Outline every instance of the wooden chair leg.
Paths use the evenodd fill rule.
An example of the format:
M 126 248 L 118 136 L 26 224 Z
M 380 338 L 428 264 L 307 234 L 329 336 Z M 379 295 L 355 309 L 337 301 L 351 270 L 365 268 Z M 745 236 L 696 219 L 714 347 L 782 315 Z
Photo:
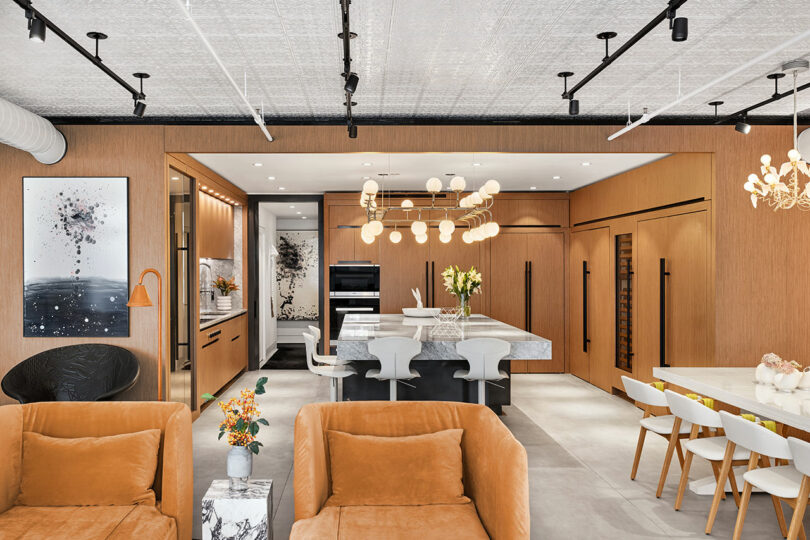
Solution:
M 751 484 L 745 481 L 740 505 L 733 535 L 733 540 L 739 540 L 741 536 L 743 525 L 745 519 L 748 506 L 750 499 L 752 488 Z
M 662 469 L 656 494 L 657 499 L 661 497 L 671 461 L 678 439 L 678 433 L 680 429 L 681 419 L 676 417 L 674 421 L 672 432 L 670 436 L 664 462 Z
M 810 477 L 804 476 L 803 478 L 791 521 L 789 531 L 787 536 L 788 540 L 795 540 L 797 539 L 802 528 L 803 517 L 808 503 L 808 497 L 810 497 Z
M 684 456 L 682 448 L 680 436 L 676 440 L 676 450 L 679 461 L 680 466 L 683 471 L 684 463 Z
M 680 510 L 684 494 L 688 481 L 688 476 L 694 454 L 687 450 L 681 476 L 674 508 L 676 511 Z
M 721 485 L 718 481 L 715 491 L 708 517 L 706 526 L 704 531 L 707 535 L 711 533 L 718 509 L 722 494 L 724 490 L 724 485 Z M 732 457 L 736 446 L 734 442 L 728 441 L 722 464 L 720 470 L 720 477 L 724 477 L 728 475 L 731 468 Z
M 729 468 L 728 479 L 732 490 L 733 498 L 734 496 L 736 506 L 739 508 L 740 504 L 740 496 L 736 480 L 736 476 L 733 469 L 733 462 L 731 467 Z
M 784 516 L 783 510 L 781 504 L 781 499 L 771 494 L 772 501 L 782 536 L 786 538 L 788 534 L 788 530 Z M 770 459 L 766 456 L 760 456 L 761 462 L 763 467 L 770 467 Z
M 720 468 L 721 462 L 710 462 L 715 478 L 715 480 L 718 484 L 720 481 Z M 725 481 L 722 485 L 721 496 L 721 500 L 726 500 L 725 485 Z
M 636 476 L 639 464 L 643 446 L 645 439 L 647 431 L 644 427 L 640 427 L 640 430 L 635 454 L 630 479 L 634 480 Z

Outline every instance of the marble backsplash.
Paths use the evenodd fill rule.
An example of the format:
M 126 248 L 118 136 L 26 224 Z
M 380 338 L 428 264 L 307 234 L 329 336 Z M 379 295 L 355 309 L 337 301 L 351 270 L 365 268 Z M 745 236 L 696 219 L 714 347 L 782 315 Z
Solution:
M 242 212 L 242 206 L 234 208 L 234 259 L 216 259 L 204 258 L 200 259 L 201 266 L 199 270 L 200 289 L 210 292 L 201 295 L 201 311 L 215 310 L 215 301 L 211 301 L 210 289 L 214 286 L 211 282 L 220 275 L 227 279 L 234 277 L 239 290 L 230 293 L 234 309 L 241 308 L 242 304 Z M 208 264 L 211 269 L 211 280 L 204 282 L 207 278 L 207 269 L 202 268 L 202 263 Z M 215 298 L 220 295 L 219 290 L 214 290 Z

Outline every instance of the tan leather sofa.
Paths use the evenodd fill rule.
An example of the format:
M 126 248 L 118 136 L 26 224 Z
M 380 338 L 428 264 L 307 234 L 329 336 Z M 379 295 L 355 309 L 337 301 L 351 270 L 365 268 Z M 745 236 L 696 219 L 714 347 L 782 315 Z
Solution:
M 191 416 L 188 407 L 178 403 L 141 402 L 44 402 L 0 407 L 0 536 L 2 540 L 16 538 L 81 539 L 111 539 L 140 538 L 154 540 L 191 539 L 193 501 L 193 482 Z M 52 506 L 44 507 L 15 505 L 22 479 L 22 432 L 34 432 L 51 437 L 64 438 L 99 437 L 132 433 L 156 428 L 161 430 L 157 469 L 153 486 L 157 505 L 107 506 Z
M 411 538 L 420 540 L 462 538 L 469 539 L 490 537 L 497 540 L 529 539 L 530 533 L 527 456 L 523 447 L 492 411 L 481 405 L 444 402 L 344 402 L 308 404 L 300 410 L 295 423 L 294 483 L 295 517 L 291 540 L 384 538 L 390 540 Z M 391 437 L 426 434 L 453 428 L 463 428 L 462 449 L 464 492 L 473 502 L 465 504 L 397 506 L 323 506 L 330 495 L 330 466 L 326 430 L 335 430 L 353 434 Z

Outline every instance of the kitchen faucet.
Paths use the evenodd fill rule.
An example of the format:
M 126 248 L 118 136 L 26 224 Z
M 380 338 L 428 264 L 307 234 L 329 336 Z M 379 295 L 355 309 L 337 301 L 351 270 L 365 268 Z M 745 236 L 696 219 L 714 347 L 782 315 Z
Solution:
M 212 270 L 209 264 L 200 261 L 200 286 L 201 302 L 210 293 L 210 302 L 214 302 L 215 298 L 214 290 L 212 284 Z M 207 279 L 204 279 L 203 267 L 207 268 L 208 272 L 208 276 Z

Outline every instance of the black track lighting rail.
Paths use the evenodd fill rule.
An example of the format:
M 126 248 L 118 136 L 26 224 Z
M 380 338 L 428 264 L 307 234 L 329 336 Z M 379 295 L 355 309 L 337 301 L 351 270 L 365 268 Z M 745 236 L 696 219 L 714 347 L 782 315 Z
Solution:
M 343 50 L 343 72 L 341 75 L 344 80 L 344 86 L 346 113 L 346 118 L 348 133 L 350 138 L 356 138 L 357 134 L 357 127 L 354 123 L 352 110 L 352 106 L 357 104 L 352 99 L 359 80 L 357 75 L 351 71 L 351 52 L 350 41 L 358 35 L 350 31 L 350 8 L 351 0 L 339 0 L 341 7 L 342 30 L 338 37 L 342 40 Z
M 785 98 L 793 95 L 794 91 L 791 88 L 790 90 L 782 93 L 776 93 L 771 97 L 758 103 L 735 112 L 718 120 L 714 124 L 716 125 L 728 123 L 736 121 L 747 116 L 749 112 Z M 810 88 L 810 82 L 796 87 L 796 93 L 797 93 Z
M 628 40 L 612 54 L 605 56 L 600 64 L 575 85 L 562 93 L 562 99 L 573 99 L 574 95 L 615 61 L 625 53 L 661 23 L 671 18 L 673 12 L 685 4 L 687 0 L 671 0 L 665 9 Z M 601 37 L 600 39 L 605 39 L 607 48 L 607 40 L 615 36 L 612 35 L 608 38 Z
M 145 99 L 146 95 L 128 83 L 111 69 L 103 63 L 101 59 L 86 49 L 78 43 L 54 23 L 32 6 L 30 0 L 12 0 L 23 9 L 33 14 L 35 18 L 43 22 L 49 30 L 50 30 L 66 43 L 83 56 L 130 93 L 133 99 L 137 101 Z

